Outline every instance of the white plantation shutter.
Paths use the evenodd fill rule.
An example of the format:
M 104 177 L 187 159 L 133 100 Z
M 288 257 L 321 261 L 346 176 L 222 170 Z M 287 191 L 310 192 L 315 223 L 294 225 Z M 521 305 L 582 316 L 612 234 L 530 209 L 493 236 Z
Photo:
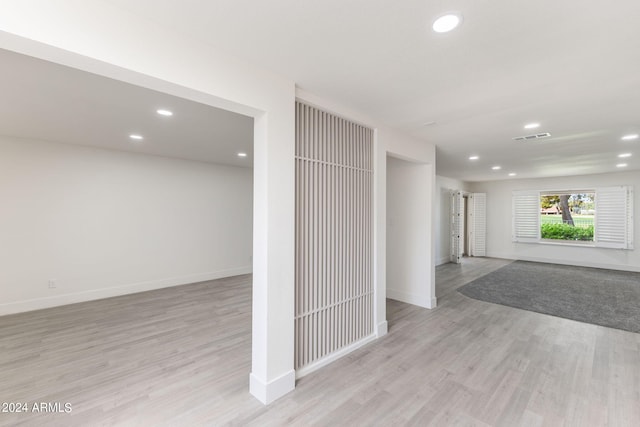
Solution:
M 538 242 L 540 239 L 540 192 L 528 190 L 526 191 L 514 191 L 512 198 L 512 242 Z
M 471 204 L 470 236 L 471 256 L 486 256 L 486 193 L 474 193 L 469 196 Z
M 633 228 L 634 220 L 634 214 L 633 191 L 633 187 L 629 186 L 627 189 L 627 249 L 634 249 L 634 226 Z
M 596 246 L 600 247 L 626 249 L 633 249 L 633 195 L 631 187 L 625 186 L 617 186 L 615 187 L 605 187 L 596 189 L 595 203 L 595 232 L 594 239 Z
M 453 191 L 451 194 L 451 246 L 450 261 L 453 263 L 460 263 L 461 261 L 463 249 L 462 246 L 461 239 L 463 232 L 463 224 L 461 216 L 463 214 L 462 210 L 463 198 L 462 192 L 458 191 Z

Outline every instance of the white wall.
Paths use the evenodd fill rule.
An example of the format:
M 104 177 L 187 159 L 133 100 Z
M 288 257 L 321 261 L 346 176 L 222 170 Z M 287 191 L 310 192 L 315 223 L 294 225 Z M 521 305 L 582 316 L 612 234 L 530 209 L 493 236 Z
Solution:
M 94 148 L 0 137 L 0 197 L 4 202 L 0 214 L 0 266 L 0 314 L 17 312 L 247 273 L 251 271 L 252 237 L 252 169 L 201 163 Z M 56 289 L 48 288 L 48 279 L 56 279 Z
M 393 299 L 425 307 L 431 307 L 431 297 L 428 280 L 430 267 L 423 257 L 430 253 L 431 209 L 428 204 L 429 188 L 426 184 L 430 181 L 430 166 L 406 161 L 387 156 L 387 242 L 386 246 L 387 252 L 386 280 L 387 286 L 387 297 Z
M 435 213 L 436 235 L 436 265 L 441 265 L 450 261 L 450 247 L 451 243 L 450 236 L 450 221 L 451 209 L 450 192 L 453 190 L 469 191 L 469 184 L 463 181 L 441 176 L 436 176 L 436 192 L 435 196 L 436 206 Z
M 484 182 L 471 184 L 473 192 L 487 192 L 487 256 L 493 257 L 535 261 L 636 271 L 640 271 L 640 250 L 623 250 L 587 247 L 575 247 L 558 244 L 537 244 L 515 243 L 511 241 L 512 229 L 512 190 L 557 190 L 586 189 L 605 186 L 624 185 L 632 185 L 635 191 L 634 240 L 637 249 L 640 236 L 640 215 L 637 215 L 640 200 L 638 196 L 640 189 L 640 173 L 632 171 L 618 173 L 551 178 Z

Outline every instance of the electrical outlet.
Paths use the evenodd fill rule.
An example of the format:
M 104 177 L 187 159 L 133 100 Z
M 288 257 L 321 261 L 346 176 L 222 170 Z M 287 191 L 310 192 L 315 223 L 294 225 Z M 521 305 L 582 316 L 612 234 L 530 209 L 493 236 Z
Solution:
M 48 287 L 51 288 L 56 288 L 57 286 L 56 280 L 52 279 L 51 278 L 48 282 Z

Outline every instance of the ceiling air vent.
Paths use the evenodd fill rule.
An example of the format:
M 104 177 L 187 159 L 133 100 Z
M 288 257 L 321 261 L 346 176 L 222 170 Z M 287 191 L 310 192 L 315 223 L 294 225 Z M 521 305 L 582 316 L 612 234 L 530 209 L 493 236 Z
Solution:
M 542 133 L 524 136 L 515 137 L 512 139 L 518 141 L 535 140 L 540 139 L 547 138 L 551 136 L 551 134 L 547 132 L 548 133 Z

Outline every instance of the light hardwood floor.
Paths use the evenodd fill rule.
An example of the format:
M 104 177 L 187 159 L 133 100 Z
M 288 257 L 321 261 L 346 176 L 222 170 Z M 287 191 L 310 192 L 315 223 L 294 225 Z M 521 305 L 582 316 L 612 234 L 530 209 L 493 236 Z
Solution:
M 266 408 L 248 394 L 248 376 L 250 369 L 250 275 L 9 316 L 0 317 L 0 400 L 4 402 L 56 402 L 73 404 L 71 414 L 0 414 L 0 425 L 92 426 L 105 425 L 149 426 L 250 425 L 396 426 L 403 425 L 480 425 L 517 426 L 521 425 L 640 426 L 640 335 L 472 300 L 454 291 L 458 286 L 509 263 L 503 260 L 472 258 L 459 265 L 448 264 L 436 268 L 438 309 L 428 310 L 388 300 L 389 335 L 298 381 L 296 390 Z

